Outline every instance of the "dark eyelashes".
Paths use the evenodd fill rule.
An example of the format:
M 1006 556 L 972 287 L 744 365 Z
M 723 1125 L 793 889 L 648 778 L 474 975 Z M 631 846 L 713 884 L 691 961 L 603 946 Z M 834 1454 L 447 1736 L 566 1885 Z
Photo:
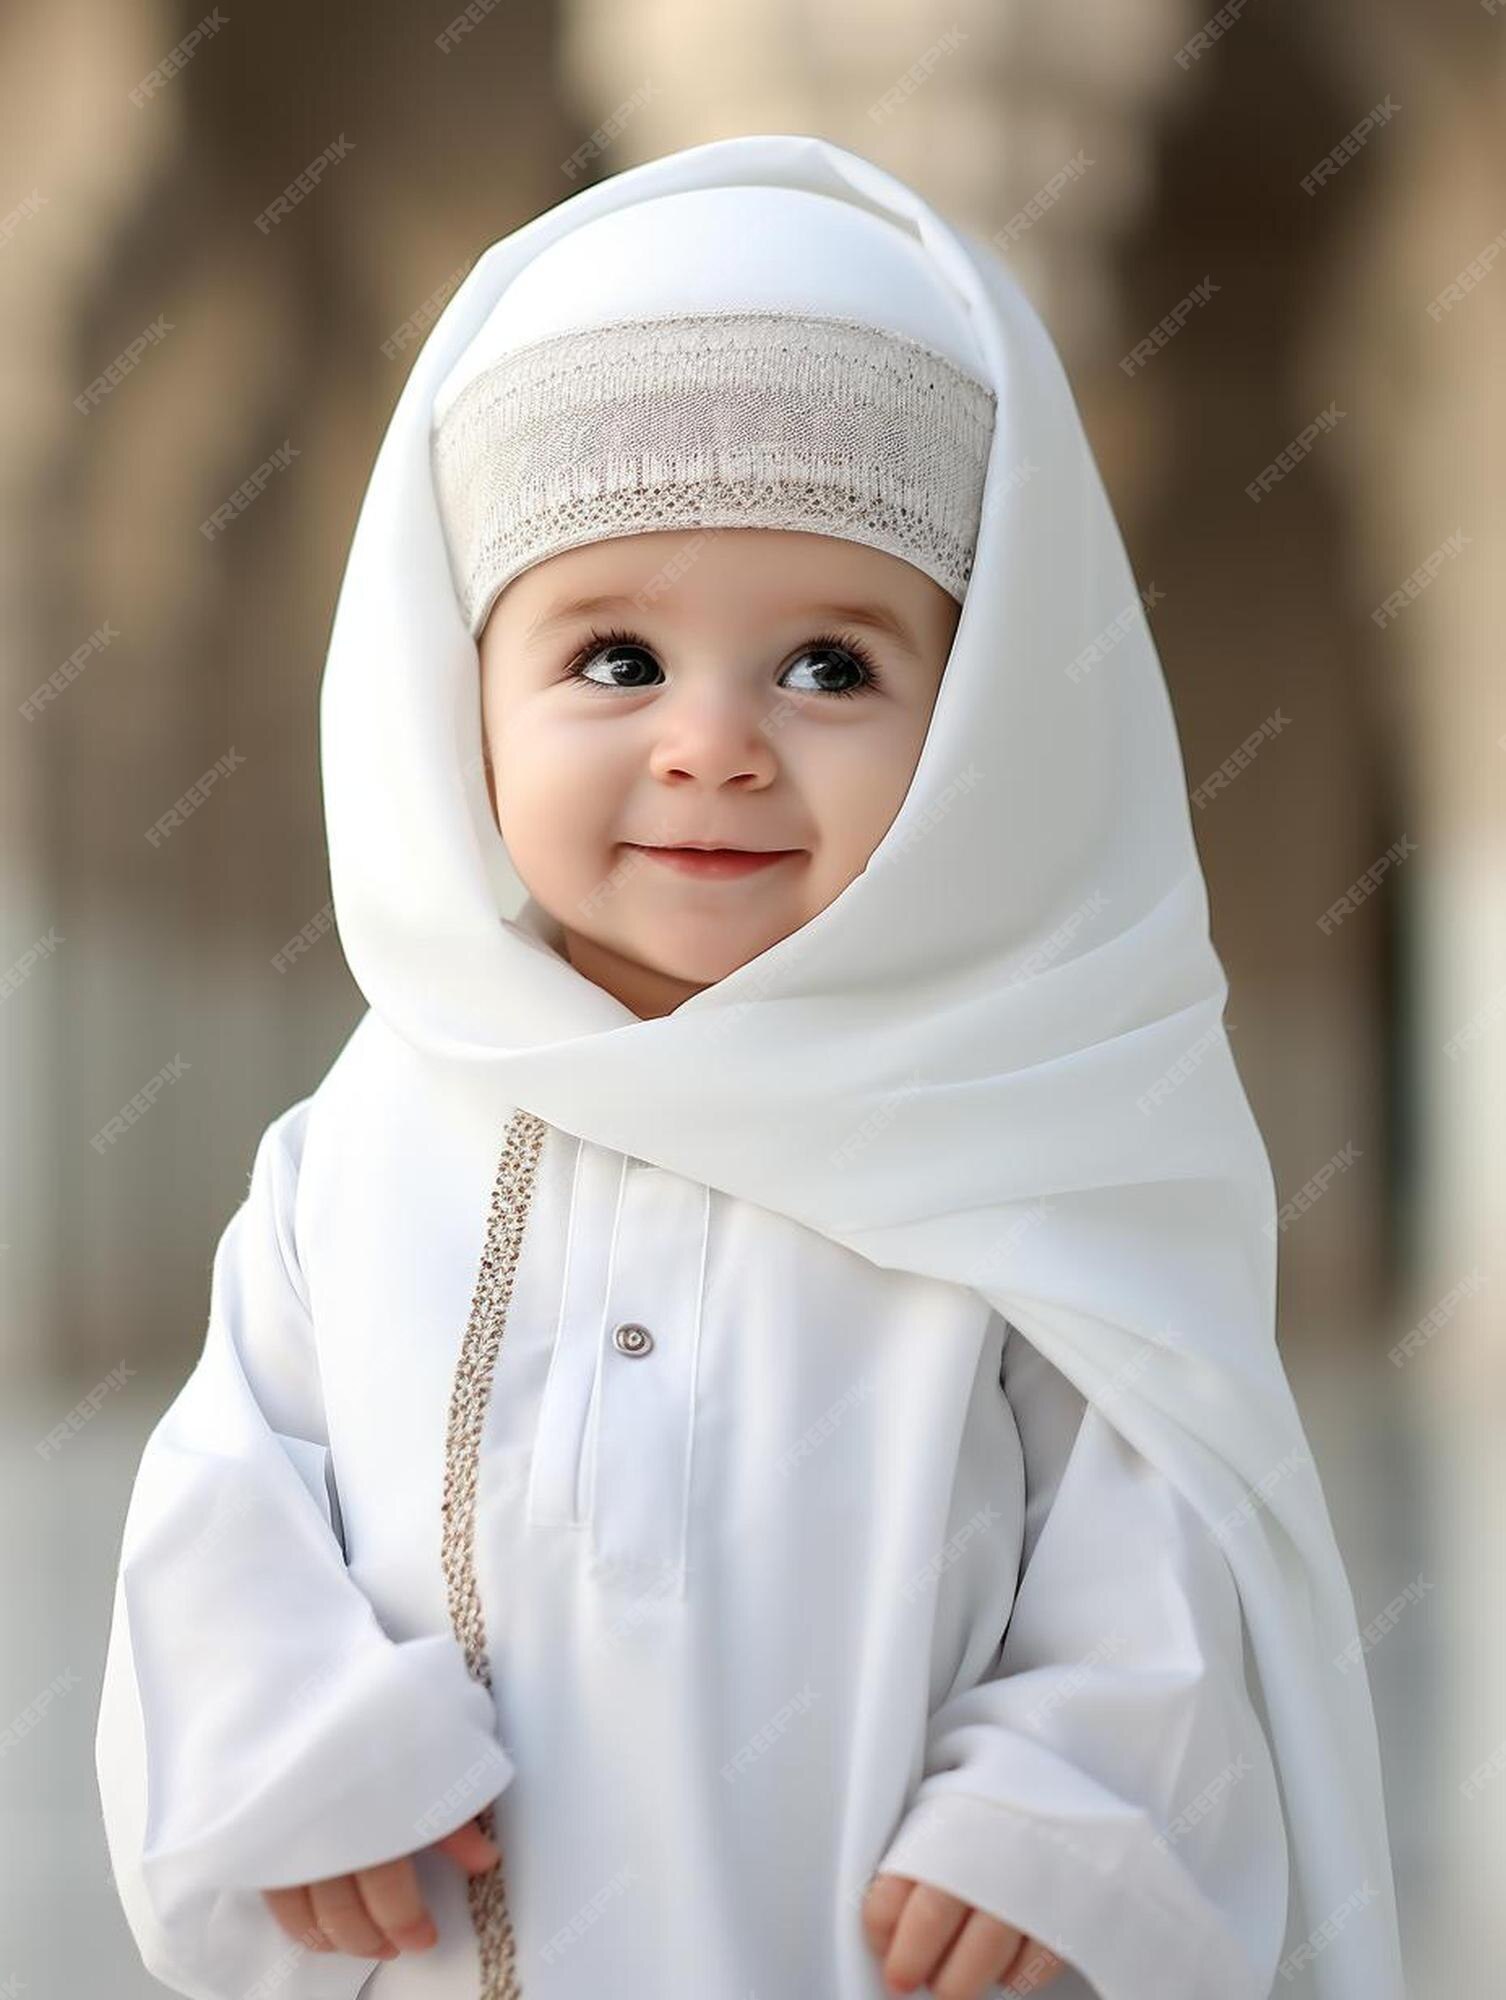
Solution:
M 849 698 L 882 686 L 883 678 L 872 652 L 860 638 L 849 632 L 826 632 L 816 634 L 804 641 L 802 651 L 828 649 L 848 652 L 862 668 L 867 678 L 861 686 L 819 691 L 827 698 Z M 582 685 L 608 693 L 613 691 L 602 684 L 586 681 L 583 670 L 598 651 L 610 646 L 634 646 L 652 655 L 654 648 L 638 634 L 618 626 L 599 630 L 593 627 L 564 669 L 566 676 L 580 681 Z
M 848 652 L 864 669 L 871 686 L 878 687 L 882 685 L 882 675 L 872 652 L 862 639 L 853 633 L 828 632 L 814 635 L 804 643 L 807 650 L 829 649 Z M 861 689 L 827 690 L 831 693 L 851 695 L 862 691 Z
M 565 670 L 567 674 L 578 678 L 583 668 L 597 651 L 609 646 L 630 645 L 651 650 L 639 635 L 622 628 L 613 627 L 602 631 L 592 626 L 581 646 L 568 663 Z

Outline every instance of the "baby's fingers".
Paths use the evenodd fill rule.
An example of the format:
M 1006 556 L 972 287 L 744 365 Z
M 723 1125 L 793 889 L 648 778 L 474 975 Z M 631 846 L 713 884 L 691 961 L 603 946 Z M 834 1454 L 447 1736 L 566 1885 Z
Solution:
M 263 1891 L 263 1897 L 278 1924 L 290 1938 L 312 1950 L 328 1951 L 333 1949 L 332 1943 L 319 1928 L 315 1920 L 307 1886 Z
M 1049 1984 L 1065 1969 L 1063 1961 L 1038 1940 L 1027 1938 L 1019 1958 L 1010 1968 L 1004 1988 L 1008 1993 L 1022 1995 L 1030 1994 Z
M 355 1878 L 367 1911 L 376 1928 L 400 1950 L 425 1950 L 437 1943 L 437 1932 L 425 1907 L 412 1860 L 400 1858 L 359 1872 Z
M 355 1876 L 345 1875 L 314 1882 L 309 1889 L 316 1923 L 337 1949 L 359 1957 L 390 1958 L 398 1955 L 397 1946 L 391 1942 L 372 1917 Z
M 975 1908 L 968 1916 L 939 1971 L 932 1974 L 930 1989 L 938 2000 L 980 2000 L 985 1993 L 997 1991 L 997 1985 L 1019 1957 L 1021 1932 Z
M 913 1885 L 911 1879 L 887 1873 L 875 1876 L 869 1886 L 862 1905 L 862 1918 L 870 1945 L 881 1959 L 886 1953 L 895 1928 Z
M 438 1850 L 450 1856 L 470 1875 L 485 1873 L 500 1860 L 500 1849 L 474 1818 L 434 1844 Z
M 902 1906 L 883 1960 L 882 1971 L 892 1992 L 909 1994 L 928 1981 L 972 1915 L 967 1904 L 931 1884 L 913 1882 Z M 1010 1941 L 1011 1955 L 1018 1947 L 1017 1936 Z

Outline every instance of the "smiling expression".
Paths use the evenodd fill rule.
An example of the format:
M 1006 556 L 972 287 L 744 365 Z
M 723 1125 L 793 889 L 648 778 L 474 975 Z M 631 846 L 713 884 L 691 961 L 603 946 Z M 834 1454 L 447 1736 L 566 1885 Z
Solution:
M 536 901 L 560 923 L 570 963 L 641 1017 L 664 1014 L 808 922 L 860 873 L 895 817 L 916 769 L 961 607 L 911 563 L 864 545 L 811 532 L 741 528 L 643 533 L 597 541 L 533 564 L 502 591 L 479 638 L 482 713 L 493 812 L 513 866 Z

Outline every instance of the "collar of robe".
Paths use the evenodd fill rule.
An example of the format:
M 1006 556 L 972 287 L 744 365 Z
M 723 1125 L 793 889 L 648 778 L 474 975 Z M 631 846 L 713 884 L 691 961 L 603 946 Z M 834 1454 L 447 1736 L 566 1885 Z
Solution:
M 344 953 L 371 1008 L 396 1034 L 437 1063 L 461 1065 L 498 1104 L 792 1217 L 876 1263 L 975 1288 L 1182 1490 L 1218 1537 L 1238 1584 L 1286 1806 L 1302 1934 L 1338 1925 L 1311 1959 L 1316 1991 L 1333 2000 L 1388 2000 L 1403 1990 L 1375 1729 L 1349 1584 L 1275 1339 L 1276 1197 L 1265 1148 L 1234 1064 L 1173 712 L 1140 595 L 1065 374 L 1046 330 L 995 252 L 870 161 L 814 136 L 758 134 L 691 147 L 579 191 L 486 249 L 432 328 L 395 406 L 360 512 L 335 614 L 321 696 L 322 763 L 334 909 Z M 640 1019 L 555 950 L 559 931 L 514 874 L 491 814 L 482 765 L 477 651 L 457 602 L 432 483 L 428 445 L 435 392 L 515 274 L 555 239 L 612 209 L 681 190 L 753 184 L 805 189 L 866 207 L 913 232 L 967 311 L 998 402 L 973 572 L 920 761 L 900 810 L 864 871 L 805 925 L 661 1018 Z

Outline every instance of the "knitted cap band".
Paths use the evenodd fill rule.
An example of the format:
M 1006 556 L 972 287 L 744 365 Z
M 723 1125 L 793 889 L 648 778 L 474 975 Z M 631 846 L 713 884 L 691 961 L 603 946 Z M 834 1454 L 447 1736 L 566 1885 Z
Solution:
M 432 439 L 435 482 L 453 574 L 470 633 L 479 636 L 497 596 L 516 575 L 547 556 L 600 539 L 656 530 L 747 526 L 823 533 L 865 544 L 908 561 L 961 601 L 971 572 L 996 400 L 994 391 L 933 349 L 904 335 L 845 319 L 766 310 L 689 314 L 616 322 L 559 334 L 513 350 L 465 384 L 436 425 Z

